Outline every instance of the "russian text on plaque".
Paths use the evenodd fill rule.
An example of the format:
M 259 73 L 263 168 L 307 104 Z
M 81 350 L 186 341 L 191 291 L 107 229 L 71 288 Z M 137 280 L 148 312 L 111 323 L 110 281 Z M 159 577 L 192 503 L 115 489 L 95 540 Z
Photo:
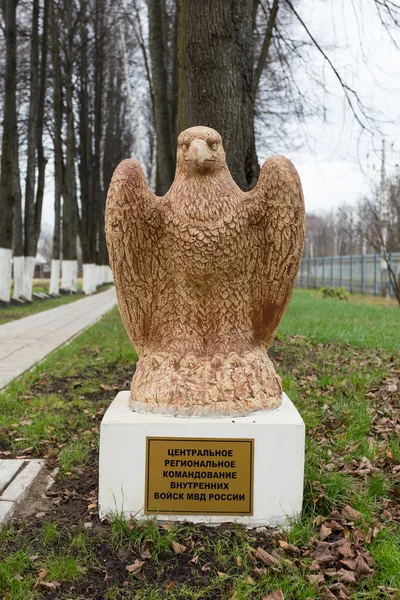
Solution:
M 145 510 L 147 514 L 178 514 L 253 515 L 254 439 L 171 438 L 155 437 L 146 437 L 146 467 Z

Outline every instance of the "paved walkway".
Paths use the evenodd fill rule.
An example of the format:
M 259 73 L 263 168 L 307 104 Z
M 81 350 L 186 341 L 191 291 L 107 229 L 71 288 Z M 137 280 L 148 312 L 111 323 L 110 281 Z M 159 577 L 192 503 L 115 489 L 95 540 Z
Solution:
M 113 287 L 106 291 L 48 310 L 8 323 L 0 325 L 0 389 L 4 387 L 13 379 L 32 367 L 36 363 L 40 361 L 47 355 L 96 321 L 117 303 L 115 288 Z

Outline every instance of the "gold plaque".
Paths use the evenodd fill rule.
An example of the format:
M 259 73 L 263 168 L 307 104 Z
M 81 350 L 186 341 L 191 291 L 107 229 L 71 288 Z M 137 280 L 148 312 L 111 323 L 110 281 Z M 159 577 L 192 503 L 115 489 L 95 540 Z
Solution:
M 253 515 L 253 483 L 254 439 L 169 438 L 157 437 L 146 437 L 146 466 L 145 513 L 172 514 L 248 515 Z

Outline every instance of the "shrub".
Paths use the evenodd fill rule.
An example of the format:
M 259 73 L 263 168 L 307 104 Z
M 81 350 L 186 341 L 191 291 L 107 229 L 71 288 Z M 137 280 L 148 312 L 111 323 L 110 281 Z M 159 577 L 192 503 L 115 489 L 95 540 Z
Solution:
M 342 287 L 336 288 L 332 288 L 322 287 L 321 290 L 323 299 L 324 298 L 336 298 L 340 300 L 348 300 L 349 296 L 349 293 Z

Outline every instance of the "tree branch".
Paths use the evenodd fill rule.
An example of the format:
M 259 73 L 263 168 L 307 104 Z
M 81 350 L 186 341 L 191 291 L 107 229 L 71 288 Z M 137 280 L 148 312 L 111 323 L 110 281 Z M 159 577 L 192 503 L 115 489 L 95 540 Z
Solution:
M 364 107 L 361 102 L 356 91 L 347 84 L 342 78 L 340 74 L 330 59 L 312 34 L 303 20 L 294 7 L 290 0 L 284 0 L 298 20 L 317 49 L 329 65 L 332 71 L 342 87 L 347 102 L 355 118 L 362 129 L 373 133 L 362 120 L 357 112 L 352 100 L 355 99 L 359 110 L 368 122 L 372 119 L 366 114 Z
M 273 4 L 270 12 L 261 52 L 258 60 L 254 75 L 253 86 L 253 90 L 254 94 L 256 93 L 259 83 L 262 72 L 266 64 L 268 58 L 269 50 L 271 42 L 273 30 L 275 26 L 279 5 L 279 0 L 273 0 Z

